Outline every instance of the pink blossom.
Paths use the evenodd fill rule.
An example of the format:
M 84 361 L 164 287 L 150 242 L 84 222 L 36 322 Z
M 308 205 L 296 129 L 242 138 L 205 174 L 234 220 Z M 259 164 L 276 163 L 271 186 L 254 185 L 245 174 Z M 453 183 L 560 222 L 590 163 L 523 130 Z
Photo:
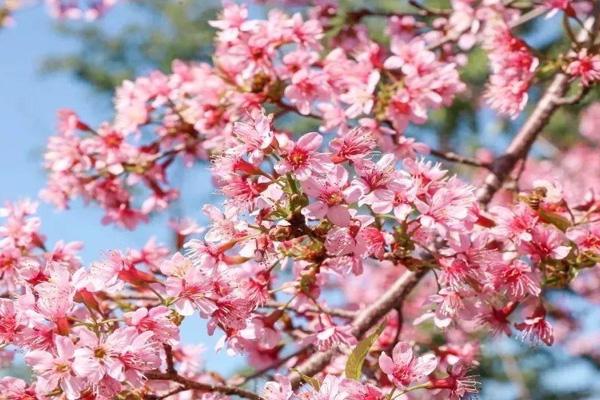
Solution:
M 69 399 L 77 399 L 84 385 L 84 381 L 75 374 L 73 365 L 75 348 L 70 338 L 62 336 L 56 336 L 54 339 L 55 351 L 51 352 L 40 350 L 35 350 L 28 352 L 25 356 L 26 361 L 38 375 L 36 386 L 36 390 L 40 395 L 44 395 L 60 387 Z
M 565 259 L 571 250 L 570 246 L 565 245 L 565 238 L 563 234 L 554 228 L 539 225 L 532 231 L 532 238 L 530 242 L 521 242 L 521 248 L 524 252 L 529 253 L 536 262 L 540 262 L 549 258 L 557 260 Z
M 25 319 L 21 312 L 16 309 L 13 301 L 8 299 L 0 299 L 0 341 L 5 344 L 13 343 L 15 340 L 20 338 L 23 332 L 26 327 L 25 323 Z
M 395 345 L 391 358 L 386 353 L 382 353 L 379 358 L 379 365 L 381 369 L 396 386 L 402 388 L 410 385 L 421 380 L 431 374 L 437 368 L 437 360 L 434 354 L 430 353 L 419 356 L 415 356 L 411 345 L 405 342 L 400 342 Z
M 311 132 L 304 135 L 295 143 L 286 138 L 279 140 L 279 145 L 283 150 L 285 157 L 281 162 L 276 165 L 276 171 L 281 174 L 285 174 L 292 171 L 300 181 L 308 179 L 311 175 L 312 171 L 319 173 L 325 173 L 329 163 L 329 158 L 325 155 L 317 152 L 322 142 L 322 136 L 315 132 Z
M 529 265 L 519 260 L 516 260 L 511 263 L 502 265 L 494 273 L 494 288 L 497 289 L 504 288 L 514 300 L 519 300 L 528 295 L 535 296 L 539 296 L 541 290 L 538 283 L 537 284 L 533 278 L 531 268 Z
M 75 360 L 74 367 L 78 374 L 92 380 L 95 383 L 99 382 L 107 376 L 118 381 L 127 380 L 134 388 L 142 385 L 145 379 L 143 372 L 152 370 L 159 367 L 160 363 L 156 343 L 151 340 L 153 332 L 149 331 L 138 334 L 134 327 L 120 328 L 106 337 L 99 337 L 87 330 L 80 331 L 81 343 L 78 343 L 79 347 L 75 352 Z
M 289 400 L 293 396 L 293 392 L 288 378 L 284 376 L 280 375 L 275 375 L 275 381 L 269 381 L 265 383 L 263 393 L 263 397 L 267 400 Z
M 588 54 L 588 49 L 582 49 L 574 55 L 571 62 L 566 66 L 566 72 L 571 75 L 579 78 L 584 86 L 588 86 L 592 83 L 600 80 L 600 54 Z
M 442 389 L 449 391 L 449 400 L 458 400 L 463 398 L 467 395 L 477 393 L 479 384 L 475 376 L 469 374 L 469 368 L 463 363 L 457 363 L 450 368 L 448 377 L 441 379 L 436 379 L 432 381 L 432 387 Z
M 33 400 L 37 399 L 34 386 L 28 386 L 26 382 L 21 379 L 16 378 L 7 376 L 0 378 L 0 390 L 7 399 L 14 400 Z
M 538 65 L 538 60 L 531 53 L 524 42 L 513 35 L 507 27 L 500 23 L 488 32 L 483 44 L 488 52 L 492 74 L 485 92 L 485 96 L 490 107 L 501 114 L 515 119 L 526 105 L 528 98 L 527 92 L 534 76 L 534 72 Z
M 57 18 L 76 19 L 95 20 L 107 12 L 115 4 L 120 0 L 98 0 L 90 3 L 90 2 L 66 0 L 45 0 L 48 6 L 51 14 Z
M 346 400 L 348 397 L 348 393 L 344 390 L 343 386 L 343 382 L 342 378 L 331 375 L 326 375 L 321 384 L 319 390 L 311 389 L 306 395 L 307 400 Z
M 324 316 L 326 317 L 319 317 L 314 333 L 304 338 L 303 342 L 306 344 L 314 343 L 320 351 L 326 351 L 341 345 L 351 346 L 357 343 L 356 337 L 352 334 L 352 327 L 349 325 L 337 325 L 332 321 L 330 317 Z
M 331 141 L 330 146 L 334 153 L 332 160 L 335 162 L 342 162 L 346 160 L 357 160 L 363 158 L 375 148 L 376 143 L 374 138 L 367 128 L 355 128 L 343 133 Z
M 535 343 L 542 342 L 549 346 L 553 344 L 554 340 L 553 330 L 551 325 L 546 319 L 546 312 L 543 306 L 539 305 L 534 311 L 532 315 L 526 318 L 523 322 L 515 324 L 515 328 L 522 332 L 523 337 Z
M 285 92 L 285 97 L 289 100 L 291 104 L 296 106 L 301 114 L 308 115 L 311 110 L 311 104 L 317 101 L 325 101 L 329 99 L 330 93 L 324 74 L 316 71 L 303 69 L 296 72 L 292 77 L 290 86 L 286 87 Z
M 169 342 L 173 343 L 179 339 L 179 330 L 172 320 L 168 318 L 172 315 L 171 310 L 164 306 L 157 306 L 149 310 L 144 307 L 138 309 L 132 312 L 125 313 L 123 316 L 127 324 L 136 328 L 138 333 L 149 331 L 154 333 L 152 339 L 162 342 Z
M 174 307 L 180 314 L 188 316 L 193 314 L 194 308 L 198 309 L 203 317 L 209 317 L 217 308 L 213 295 L 211 282 L 204 271 L 192 265 L 192 262 L 178 253 L 176 253 L 171 260 L 161 266 L 161 269 L 168 277 L 165 283 L 167 294 L 175 299 Z
M 264 151 L 271 146 L 274 137 L 271 127 L 272 116 L 266 116 L 263 111 L 256 111 L 251 114 L 248 122 L 237 122 L 234 126 L 233 131 L 234 135 L 240 139 L 244 145 L 246 151 L 251 153 L 251 159 L 258 160 L 262 157 Z
M 320 219 L 326 216 L 333 223 L 340 226 L 345 226 L 349 224 L 350 220 L 350 214 L 346 203 L 351 203 L 358 198 L 359 193 L 356 189 L 349 186 L 348 177 L 348 173 L 343 166 L 336 166 L 323 177 L 316 178 L 312 177 L 302 182 L 302 188 L 308 195 L 316 198 L 317 200 L 302 210 L 303 214 L 310 218 Z
M 355 164 L 355 168 L 359 179 L 353 182 L 352 186 L 360 190 L 362 194 L 359 205 L 365 204 L 372 205 L 384 198 L 389 196 L 389 190 L 388 185 L 398 178 L 395 169 L 396 160 L 392 154 L 387 154 L 375 163 L 366 159 L 358 160 Z

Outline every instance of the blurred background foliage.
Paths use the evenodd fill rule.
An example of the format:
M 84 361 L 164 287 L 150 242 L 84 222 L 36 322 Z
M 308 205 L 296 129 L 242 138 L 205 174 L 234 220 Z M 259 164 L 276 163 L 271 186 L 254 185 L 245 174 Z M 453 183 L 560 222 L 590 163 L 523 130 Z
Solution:
M 74 75 L 102 94 L 112 94 L 113 90 L 125 79 L 131 79 L 152 69 L 169 70 L 173 59 L 204 61 L 209 61 L 212 50 L 213 29 L 208 26 L 207 21 L 215 18 L 220 2 L 212 0 L 146 0 L 129 3 L 131 14 L 136 16 L 135 21 L 125 23 L 119 28 L 111 30 L 97 24 L 80 24 L 58 23 L 56 29 L 62 34 L 80 42 L 80 50 L 71 54 L 53 56 L 46 59 L 41 67 L 44 72 L 66 72 Z M 106 18 L 116 17 L 117 11 Z
M 153 69 L 168 72 L 173 59 L 210 62 L 214 30 L 206 23 L 217 16 L 220 4 L 217 0 L 141 0 L 128 3 L 131 10 L 126 21 L 122 21 L 117 28 L 96 24 L 59 23 L 56 28 L 61 34 L 79 43 L 79 50 L 73 53 L 57 55 L 47 58 L 41 67 L 44 73 L 70 73 L 87 84 L 99 98 L 109 99 L 114 89 L 125 79 L 132 79 Z M 484 357 L 477 373 L 483 382 L 481 398 L 493 400 L 515 399 L 548 400 L 600 399 L 600 371 L 598 360 L 573 357 L 560 348 L 531 347 L 513 339 L 489 339 L 484 345 Z M 523 117 L 514 121 L 499 119 L 489 112 L 480 108 L 481 95 L 488 73 L 486 53 L 478 47 L 470 52 L 461 73 L 469 88 L 451 107 L 434 112 L 425 127 L 411 127 L 407 133 L 444 150 L 452 150 L 471 156 L 477 148 L 482 145 L 495 152 L 501 151 L 523 122 Z M 597 86 L 580 104 L 564 107 L 556 113 L 544 131 L 543 138 L 552 150 L 563 149 L 582 139 L 578 133 L 578 116 L 582 108 L 600 99 L 600 90 Z M 542 62 L 554 59 L 568 47 L 559 23 L 538 18 L 535 22 L 524 25 L 519 33 L 536 51 Z M 352 13 L 361 9 L 402 12 L 416 10 L 405 0 L 382 0 L 376 1 L 342 0 L 340 4 L 342 12 L 333 21 L 333 31 L 350 30 Z M 381 43 L 389 43 L 381 17 L 368 17 L 363 19 L 374 39 Z M 289 128 L 304 131 L 317 128 L 316 120 L 289 115 L 285 121 Z M 432 8 L 445 9 L 450 8 L 448 0 L 430 0 L 422 3 Z M 539 88 L 532 90 L 527 110 L 522 114 L 527 116 L 541 95 Z M 258 17 L 266 15 L 265 7 L 253 5 L 250 9 L 252 16 Z M 536 156 L 553 156 L 555 152 L 545 150 L 536 152 Z M 551 74 L 543 73 L 539 76 L 540 84 L 551 78 Z M 105 18 L 119 18 L 117 8 Z M 593 306 L 587 304 L 578 304 L 579 312 Z M 287 6 L 288 12 L 302 9 Z

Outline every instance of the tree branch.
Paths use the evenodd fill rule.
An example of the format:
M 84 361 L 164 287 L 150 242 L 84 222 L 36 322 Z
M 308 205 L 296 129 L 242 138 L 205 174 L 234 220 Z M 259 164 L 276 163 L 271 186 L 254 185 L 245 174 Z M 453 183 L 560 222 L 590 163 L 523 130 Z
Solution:
M 172 347 L 170 344 L 164 344 L 165 356 L 166 357 L 167 371 L 169 373 L 176 373 L 176 371 L 174 365 L 174 360 L 173 356 Z
M 407 271 L 399 278 L 394 283 L 378 300 L 360 312 L 352 322 L 353 332 L 354 336 L 359 339 L 383 317 L 392 309 L 399 306 L 422 278 L 428 270 L 424 269 L 415 272 L 411 271 Z M 332 358 L 337 354 L 338 350 L 334 348 L 328 351 L 317 353 L 298 366 L 295 371 L 290 374 L 290 378 L 292 387 L 297 388 L 301 383 L 301 375 L 312 376 L 323 370 L 329 363 Z
M 282 309 L 284 308 L 297 314 L 314 313 L 318 313 L 323 312 L 332 316 L 343 318 L 351 319 L 357 316 L 357 312 L 355 311 L 338 308 L 332 308 L 324 306 L 314 307 L 307 307 L 302 311 L 279 302 L 272 301 L 268 301 L 261 307 L 272 309 Z
M 471 166 L 482 168 L 490 169 L 490 165 L 488 163 L 482 162 L 476 159 L 465 156 L 452 152 L 446 152 L 434 149 L 430 149 L 430 154 L 436 157 L 452 162 L 459 163 Z
M 189 390 L 198 390 L 210 393 L 219 393 L 227 395 L 234 395 L 253 400 L 264 400 L 262 397 L 250 391 L 238 387 L 222 385 L 216 385 L 197 382 L 186 378 L 175 373 L 165 373 L 157 371 L 152 371 L 145 374 L 146 378 L 152 380 L 160 380 L 171 381 L 179 383 Z

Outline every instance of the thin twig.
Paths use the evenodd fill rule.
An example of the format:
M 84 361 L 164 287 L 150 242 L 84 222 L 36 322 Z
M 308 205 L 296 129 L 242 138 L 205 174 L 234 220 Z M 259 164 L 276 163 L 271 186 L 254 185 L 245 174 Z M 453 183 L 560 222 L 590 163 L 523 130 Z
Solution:
M 324 306 L 320 306 L 320 308 L 312 307 L 305 307 L 302 311 L 292 307 L 288 305 L 286 309 L 291 311 L 297 314 L 303 314 L 307 312 L 316 313 L 323 312 L 332 316 L 343 318 L 351 319 L 357 316 L 356 311 L 347 310 L 339 308 L 331 308 Z M 283 308 L 285 304 L 273 301 L 269 301 L 261 307 L 268 308 L 279 309 Z
M 234 386 L 220 385 L 197 382 L 186 378 L 176 373 L 165 373 L 157 371 L 152 371 L 145 374 L 146 378 L 152 380 L 160 380 L 171 381 L 179 383 L 189 390 L 197 390 L 209 393 L 219 393 L 227 395 L 234 395 L 253 400 L 264 400 L 262 397 L 250 391 Z
M 451 14 L 451 10 L 435 9 L 433 8 L 420 3 L 415 0 L 408 0 L 409 4 L 414 7 L 420 10 L 421 10 L 422 14 L 426 16 L 447 16 Z
M 579 102 L 591 89 L 591 86 L 584 86 L 582 85 L 576 93 L 570 96 L 559 98 L 554 101 L 558 105 L 572 105 Z
M 486 163 L 470 157 L 465 156 L 452 152 L 446 152 L 434 149 L 430 149 L 430 154 L 436 157 L 452 162 L 459 163 L 467 165 L 481 168 L 490 169 L 489 163 Z
M 184 391 L 192 390 L 184 386 L 179 386 L 179 387 L 165 394 L 160 396 L 154 395 L 147 395 L 145 396 L 145 400 L 163 400 L 168 398 L 169 397 Z

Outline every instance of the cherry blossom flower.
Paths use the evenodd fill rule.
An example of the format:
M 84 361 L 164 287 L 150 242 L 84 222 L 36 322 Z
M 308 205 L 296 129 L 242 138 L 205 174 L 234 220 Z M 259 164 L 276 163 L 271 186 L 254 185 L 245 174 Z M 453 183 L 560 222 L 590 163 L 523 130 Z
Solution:
M 318 101 L 325 101 L 329 99 L 330 93 L 325 77 L 322 73 L 311 70 L 303 69 L 298 71 L 292 76 L 291 83 L 285 90 L 285 97 L 289 99 L 290 103 L 296 106 L 301 114 L 307 115 L 311 112 L 311 103 Z
M 161 342 L 176 342 L 179 338 L 179 330 L 169 318 L 171 314 L 171 310 L 163 306 L 158 306 L 149 310 L 144 307 L 140 308 L 135 311 L 124 314 L 124 318 L 127 324 L 136 328 L 139 333 L 149 331 L 154 333 L 152 338 Z
M 318 319 L 316 331 L 315 333 L 304 338 L 305 344 L 315 343 L 319 350 L 324 351 L 343 345 L 351 346 L 357 343 L 356 339 L 352 333 L 352 327 L 347 325 L 343 326 L 335 325 L 329 317 L 323 317 Z
M 469 369 L 465 364 L 459 363 L 450 368 L 448 377 L 443 379 L 437 379 L 432 381 L 432 386 L 436 388 L 448 390 L 450 393 L 449 399 L 456 400 L 463 398 L 466 395 L 473 394 L 478 392 L 478 382 L 475 376 L 471 375 L 468 375 Z
M 309 391 L 306 395 L 307 399 L 314 400 L 344 400 L 348 397 L 348 393 L 344 390 L 343 386 L 343 381 L 341 378 L 331 375 L 326 375 L 318 390 L 313 390 Z
M 334 156 L 331 158 L 336 162 L 341 162 L 347 160 L 357 160 L 367 155 L 375 148 L 376 142 L 368 129 L 354 128 L 333 139 L 330 144 L 330 148 L 334 151 Z
M 589 86 L 592 82 L 600 80 L 600 54 L 588 54 L 587 49 L 582 49 L 574 55 L 572 61 L 566 66 L 566 72 L 571 75 L 579 78 L 584 86 Z
M 394 346 L 391 358 L 386 353 L 382 353 L 379 358 L 379 365 L 381 369 L 396 386 L 402 388 L 419 381 L 432 373 L 437 368 L 437 358 L 431 353 L 420 356 L 415 356 L 411 345 L 405 342 L 400 342 Z
M 327 167 L 331 164 L 327 155 L 316 153 L 322 142 L 322 136 L 315 132 L 311 132 L 302 136 L 296 143 L 290 142 L 287 138 L 280 140 L 279 147 L 285 150 L 285 158 L 275 166 L 277 172 L 283 175 L 289 172 L 293 172 L 300 181 L 308 179 L 311 175 L 312 171 L 319 173 L 326 173 Z
M 270 381 L 266 382 L 264 386 L 263 397 L 267 400 L 289 400 L 293 396 L 293 392 L 288 378 L 284 376 L 279 375 L 275 376 L 275 381 Z
M 302 188 L 308 195 L 317 198 L 317 201 L 303 209 L 303 213 L 309 218 L 321 218 L 325 216 L 333 223 L 340 226 L 345 226 L 349 224 L 350 220 L 350 214 L 346 203 L 350 203 L 354 201 L 358 198 L 359 194 L 358 190 L 349 186 L 347 171 L 341 166 L 337 166 L 332 170 L 327 172 L 325 176 L 316 178 L 312 177 L 302 182 Z
M 259 112 L 255 112 L 250 116 L 251 120 L 251 123 L 239 122 L 234 125 L 233 131 L 234 135 L 242 141 L 247 152 L 252 152 L 251 159 L 259 159 L 262 157 L 263 153 L 272 143 L 274 137 L 271 128 L 271 123 L 272 117 Z
M 523 322 L 515 324 L 515 328 L 523 333 L 523 337 L 535 343 L 542 342 L 549 346 L 553 344 L 554 340 L 552 325 L 546 320 L 546 311 L 543 306 L 539 305 L 534 311 L 532 315 L 526 318 Z
M 60 386 L 68 399 L 77 399 L 84 385 L 84 381 L 74 373 L 73 365 L 74 359 L 75 347 L 70 338 L 62 336 L 56 336 L 54 340 L 55 349 L 55 353 L 41 350 L 35 350 L 28 352 L 25 356 L 26 361 L 38 375 L 36 386 L 36 392 L 43 396 Z

